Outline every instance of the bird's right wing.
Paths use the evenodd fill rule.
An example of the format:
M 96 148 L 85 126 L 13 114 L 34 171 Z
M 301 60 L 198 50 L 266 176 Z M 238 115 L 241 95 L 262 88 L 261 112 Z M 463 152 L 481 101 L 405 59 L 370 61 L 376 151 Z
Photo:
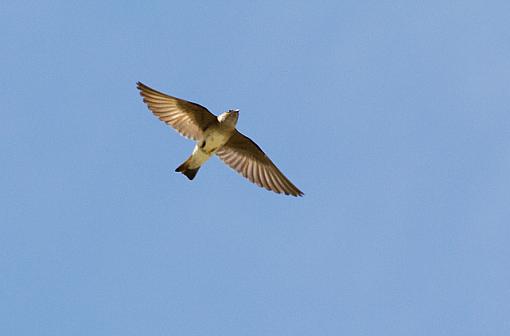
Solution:
M 217 118 L 211 112 L 201 105 L 170 96 L 155 90 L 147 86 L 140 82 L 136 83 L 144 102 L 149 106 L 148 107 L 158 118 L 174 128 L 185 137 L 195 140 L 201 140 L 203 137 L 203 131 L 212 124 L 217 123 Z
M 277 193 L 283 193 L 294 196 L 303 196 L 302 192 L 288 180 L 256 143 L 236 130 L 227 143 L 219 149 L 216 153 L 225 163 L 252 182 L 268 190 L 271 190 Z

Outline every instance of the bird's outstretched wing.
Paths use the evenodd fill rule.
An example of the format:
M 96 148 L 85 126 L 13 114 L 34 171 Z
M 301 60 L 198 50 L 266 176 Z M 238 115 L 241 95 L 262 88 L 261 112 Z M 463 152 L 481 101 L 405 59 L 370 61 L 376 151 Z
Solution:
M 288 180 L 261 149 L 256 143 L 236 130 L 227 143 L 219 149 L 216 153 L 225 163 L 251 181 L 259 186 L 278 193 L 283 193 L 294 196 L 300 196 L 304 195 L 301 191 Z
M 186 137 L 195 140 L 201 140 L 203 137 L 203 131 L 212 124 L 217 123 L 217 118 L 208 110 L 204 107 L 198 104 L 170 96 L 155 90 L 147 86 L 140 82 L 136 83 L 144 102 L 149 106 L 148 107 L 158 118 L 174 128 L 181 134 Z

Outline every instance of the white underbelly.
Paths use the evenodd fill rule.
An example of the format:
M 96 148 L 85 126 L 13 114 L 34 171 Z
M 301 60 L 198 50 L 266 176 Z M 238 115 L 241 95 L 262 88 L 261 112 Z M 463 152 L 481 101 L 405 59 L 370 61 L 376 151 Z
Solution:
M 194 168 L 199 167 L 211 157 L 213 155 L 204 151 L 200 148 L 199 144 L 197 144 L 194 149 L 192 154 L 190 158 L 189 165 L 190 168 Z
M 206 135 L 204 142 L 202 145 L 201 149 L 205 152 L 212 155 L 213 154 L 222 146 L 227 142 L 231 134 L 227 134 L 219 132 L 215 132 L 210 134 Z
M 201 166 L 205 162 L 222 146 L 228 141 L 229 135 L 219 132 L 209 133 L 211 134 L 206 135 L 205 139 L 197 143 L 194 149 L 189 162 L 189 168 L 195 168 Z

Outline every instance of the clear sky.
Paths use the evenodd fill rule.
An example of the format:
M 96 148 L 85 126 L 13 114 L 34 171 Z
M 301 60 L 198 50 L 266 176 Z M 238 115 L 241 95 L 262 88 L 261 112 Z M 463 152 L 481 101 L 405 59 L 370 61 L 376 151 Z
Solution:
M 398 1 L 1 1 L 0 8 L 0 335 L 502 335 L 510 335 L 510 1 Z M 287 197 L 259 189 L 213 157 L 191 182 L 173 171 L 190 153 L 194 145 L 154 117 L 143 103 L 134 85 L 139 80 L 164 92 L 202 104 L 217 114 L 231 108 L 240 108 L 238 128 L 257 142 L 282 170 L 306 195 L 302 198 Z

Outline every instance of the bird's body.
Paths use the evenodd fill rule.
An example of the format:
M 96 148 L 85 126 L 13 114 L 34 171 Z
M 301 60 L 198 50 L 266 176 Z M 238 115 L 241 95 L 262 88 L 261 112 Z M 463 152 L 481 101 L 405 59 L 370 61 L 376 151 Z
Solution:
M 222 115 L 220 117 L 228 113 L 233 113 L 231 118 L 218 118 L 218 123 L 212 123 L 203 133 L 203 138 L 198 140 L 190 157 L 180 166 L 176 170 L 177 172 L 181 172 L 191 179 L 193 179 L 201 165 L 205 163 L 208 159 L 216 153 L 218 149 L 225 145 L 233 134 L 235 130 L 235 124 L 237 120 L 238 111 L 232 110 L 233 111 L 226 112 Z
M 257 144 L 236 130 L 236 126 L 240 110 L 230 110 L 221 114 L 217 118 L 203 106 L 164 94 L 138 82 L 137 86 L 145 102 L 151 111 L 163 121 L 175 128 L 181 134 L 196 141 L 195 147 L 190 157 L 175 170 L 181 172 L 191 180 L 195 177 L 201 166 L 212 156 L 216 154 L 229 166 L 240 173 L 254 183 L 269 190 L 279 193 L 296 196 L 303 196 L 302 192 L 289 181 L 277 168 Z

